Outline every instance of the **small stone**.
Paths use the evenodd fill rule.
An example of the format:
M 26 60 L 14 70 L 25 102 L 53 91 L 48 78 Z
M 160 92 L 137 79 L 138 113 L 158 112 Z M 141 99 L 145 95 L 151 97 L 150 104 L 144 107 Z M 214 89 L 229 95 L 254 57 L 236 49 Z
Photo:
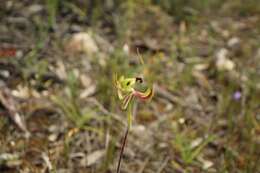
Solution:
M 124 44 L 123 46 L 123 50 L 125 53 L 125 54 L 129 55 L 130 49 L 128 45 L 129 44 Z
M 48 136 L 48 140 L 51 142 L 53 142 L 57 140 L 58 135 L 56 134 L 52 134 Z
M 90 55 L 98 52 L 98 47 L 95 41 L 89 33 L 84 32 L 81 32 L 74 34 L 66 45 L 65 48 L 68 53 L 73 53 L 71 54 L 80 53 L 84 53 L 88 55 Z
M 190 148 L 191 147 L 192 148 L 196 148 L 197 147 L 202 143 L 203 139 L 202 138 L 198 138 L 194 140 L 191 142 Z
M 216 61 L 216 66 L 218 70 L 225 70 L 230 71 L 234 69 L 235 65 L 235 63 L 231 60 L 227 58 L 228 52 L 228 50 L 224 48 L 223 48 L 219 50 L 216 55 L 217 60 Z
M 185 119 L 183 118 L 181 118 L 178 120 L 180 124 L 181 124 L 185 123 Z
M 213 166 L 213 163 L 211 161 L 205 160 L 203 162 L 203 169 L 206 170 Z
M 233 37 L 227 41 L 229 42 L 227 43 L 228 47 L 233 48 L 237 47 L 237 45 L 238 47 L 240 43 L 240 39 L 237 37 Z

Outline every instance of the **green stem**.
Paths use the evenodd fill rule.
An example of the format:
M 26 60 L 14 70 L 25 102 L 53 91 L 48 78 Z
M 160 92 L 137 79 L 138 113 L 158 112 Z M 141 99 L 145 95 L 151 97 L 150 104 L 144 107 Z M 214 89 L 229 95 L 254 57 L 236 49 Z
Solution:
M 129 106 L 127 109 L 127 115 L 128 125 L 127 123 L 129 130 L 131 128 L 132 124 L 132 113 L 133 103 L 131 102 L 130 101 Z

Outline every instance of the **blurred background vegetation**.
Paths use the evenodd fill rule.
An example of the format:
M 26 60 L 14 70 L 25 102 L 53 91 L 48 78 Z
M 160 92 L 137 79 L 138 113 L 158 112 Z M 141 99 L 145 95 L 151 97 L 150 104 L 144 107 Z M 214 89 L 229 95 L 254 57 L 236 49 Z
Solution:
M 113 77 L 115 73 L 119 75 L 144 77 L 144 87 L 153 83 L 155 91 L 154 98 L 148 103 L 137 101 L 134 105 L 135 120 L 129 138 L 122 165 L 122 172 L 155 173 L 187 172 L 232 173 L 260 173 L 260 77 L 260 0 L 76 0 L 23 0 L 19 1 L 7 0 L 0 3 L 0 11 L 0 159 L 0 172 L 57 172 L 61 173 L 82 172 L 115 172 L 123 132 L 125 128 L 126 114 L 121 110 L 114 86 Z M 10 110 L 14 107 L 22 118 L 27 129 L 21 127 Z M 2 52 L 14 47 L 16 54 L 9 56 Z M 24 133 L 28 130 L 31 134 L 30 138 L 25 138 Z M 145 64 L 139 63 L 141 56 Z M 7 99 L 11 104 L 6 104 Z

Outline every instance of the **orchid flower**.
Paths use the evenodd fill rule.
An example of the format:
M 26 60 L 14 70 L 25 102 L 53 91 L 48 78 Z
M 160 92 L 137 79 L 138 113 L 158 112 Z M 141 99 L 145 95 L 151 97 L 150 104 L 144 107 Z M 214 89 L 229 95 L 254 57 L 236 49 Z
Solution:
M 139 91 L 135 89 L 135 85 L 137 82 L 142 83 L 143 81 L 143 79 L 139 77 L 131 78 L 126 78 L 123 76 L 122 76 L 118 79 L 116 79 L 115 84 L 117 91 L 117 92 L 119 99 L 123 101 L 122 104 L 122 109 L 125 110 L 128 106 L 129 103 L 133 97 L 134 96 L 142 100 L 149 100 L 153 95 L 153 89 L 151 88 L 149 88 L 144 92 Z
M 131 123 L 132 116 L 131 111 L 131 102 L 134 97 L 135 97 L 143 101 L 148 100 L 153 96 L 153 88 L 147 88 L 144 92 L 136 90 L 135 87 L 135 86 L 138 82 L 141 83 L 143 82 L 143 79 L 139 77 L 131 78 L 125 78 L 124 76 L 120 76 L 118 79 L 116 74 L 115 82 L 115 86 L 117 90 L 117 94 L 120 101 L 121 99 L 121 108 L 124 110 L 128 109 L 128 125 L 132 124 Z

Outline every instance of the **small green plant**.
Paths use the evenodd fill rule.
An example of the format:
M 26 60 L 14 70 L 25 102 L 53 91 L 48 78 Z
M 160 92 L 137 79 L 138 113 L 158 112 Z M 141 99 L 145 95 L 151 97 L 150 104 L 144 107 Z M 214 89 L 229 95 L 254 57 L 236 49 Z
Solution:
M 182 133 L 176 133 L 176 137 L 174 141 L 173 140 L 173 145 L 175 146 L 177 150 L 179 150 L 182 160 L 187 164 L 191 164 L 194 160 L 201 152 L 205 146 L 215 138 L 214 136 L 209 136 L 204 139 L 198 146 L 194 147 L 192 147 L 191 142 L 191 140 L 186 137 L 188 136 Z
M 68 119 L 72 121 L 75 125 L 76 127 L 80 128 L 84 128 L 85 123 L 94 118 L 95 118 L 95 114 L 94 111 L 86 108 L 81 108 L 78 102 L 79 90 L 79 83 L 77 78 L 74 73 L 73 74 L 72 72 L 68 74 L 67 84 L 68 86 L 65 98 L 60 96 L 54 96 L 51 98 L 54 103 L 57 104 L 64 113 Z
M 143 79 L 138 77 L 132 78 L 125 78 L 124 76 L 120 76 L 118 79 L 116 74 L 115 76 L 115 85 L 117 92 L 118 97 L 121 102 L 121 107 L 122 109 L 127 111 L 127 117 L 128 121 L 127 122 L 127 126 L 122 145 L 121 149 L 118 163 L 117 170 L 116 172 L 119 173 L 120 171 L 120 166 L 123 153 L 127 138 L 128 133 L 131 127 L 132 121 L 132 111 L 133 99 L 134 97 L 138 98 L 142 100 L 149 100 L 153 95 L 153 88 L 147 88 L 145 92 L 137 91 L 135 88 L 137 83 L 142 83 L 143 81 Z
M 59 3 L 60 3 L 59 0 L 46 0 L 47 7 L 48 17 L 48 21 L 49 27 L 54 27 L 56 24 L 56 19 Z

